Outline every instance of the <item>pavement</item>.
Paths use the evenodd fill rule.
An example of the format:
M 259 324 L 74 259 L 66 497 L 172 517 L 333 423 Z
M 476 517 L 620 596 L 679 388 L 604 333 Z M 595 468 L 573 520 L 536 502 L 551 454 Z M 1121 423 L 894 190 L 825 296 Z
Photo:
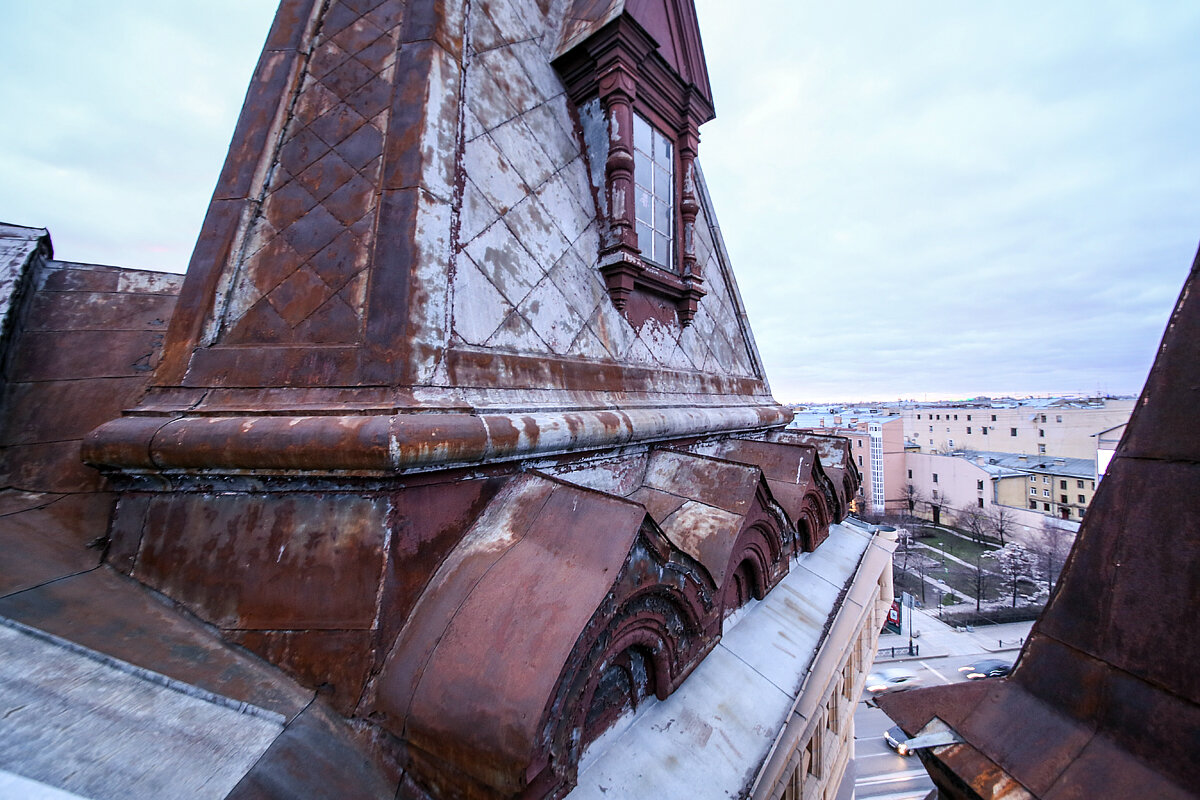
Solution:
M 879 648 L 876 663 L 908 660 L 915 658 L 926 659 L 962 655 L 975 655 L 982 652 L 999 653 L 1015 653 L 1020 650 L 1033 625 L 1033 621 L 974 626 L 973 630 L 958 629 L 941 621 L 934 615 L 922 609 L 912 609 L 913 648 L 920 651 L 909 654 L 909 640 L 907 619 L 903 635 L 884 633 L 879 638 Z

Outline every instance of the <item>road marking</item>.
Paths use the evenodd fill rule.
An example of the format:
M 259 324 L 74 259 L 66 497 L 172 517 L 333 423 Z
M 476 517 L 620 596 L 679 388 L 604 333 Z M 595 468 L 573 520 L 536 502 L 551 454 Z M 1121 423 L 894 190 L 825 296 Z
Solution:
M 919 663 L 943 681 L 943 683 L 948 684 L 952 683 L 952 681 L 937 670 L 924 661 L 920 661 Z

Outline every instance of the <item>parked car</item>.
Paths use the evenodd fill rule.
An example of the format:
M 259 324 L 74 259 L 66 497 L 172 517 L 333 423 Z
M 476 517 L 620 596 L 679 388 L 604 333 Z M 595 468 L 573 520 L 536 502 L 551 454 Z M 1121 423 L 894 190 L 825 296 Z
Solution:
M 866 689 L 873 695 L 878 695 L 906 689 L 920 684 L 920 678 L 913 672 L 904 668 L 892 667 L 871 673 L 868 677 L 866 683 Z
M 1009 674 L 1012 668 L 1012 663 L 999 659 L 982 659 L 973 664 L 960 667 L 959 671 L 965 673 L 967 678 L 971 680 L 1005 676 Z
M 908 756 L 912 754 L 907 745 L 909 738 L 898 725 L 890 728 L 884 733 L 883 738 L 889 747 L 902 756 Z

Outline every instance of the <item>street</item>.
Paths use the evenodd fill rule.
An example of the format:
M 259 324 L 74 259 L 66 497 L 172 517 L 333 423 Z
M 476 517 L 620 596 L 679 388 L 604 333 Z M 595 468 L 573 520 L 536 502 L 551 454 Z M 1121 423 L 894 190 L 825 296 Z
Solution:
M 1015 661 L 1021 643 L 1033 624 L 1028 622 L 978 628 L 973 632 L 957 631 L 918 609 L 914 618 L 914 627 L 921 634 L 915 641 L 920 643 L 921 655 L 910 658 L 888 658 L 887 654 L 893 646 L 898 652 L 907 647 L 908 638 L 889 634 L 880 637 L 880 651 L 884 656 L 877 659 L 873 669 L 901 667 L 917 674 L 920 688 L 967 680 L 959 668 L 984 658 L 997 658 L 1010 662 Z M 880 709 L 866 705 L 869 693 L 865 692 L 855 708 L 854 797 L 864 800 L 922 800 L 934 787 L 917 755 L 901 756 L 889 748 L 883 738 L 884 732 L 894 724 Z

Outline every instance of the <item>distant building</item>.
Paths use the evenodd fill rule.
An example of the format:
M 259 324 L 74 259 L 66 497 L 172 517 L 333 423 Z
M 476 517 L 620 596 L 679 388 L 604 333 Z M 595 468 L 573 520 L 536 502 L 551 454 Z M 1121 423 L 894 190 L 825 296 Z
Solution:
M 949 455 L 909 452 L 906 458 L 906 472 L 913 514 L 940 524 L 956 524 L 964 512 L 976 510 L 989 515 L 998 506 L 1004 506 L 1010 516 L 1014 538 L 1030 543 L 1041 533 L 1047 516 L 1062 521 L 1065 529 L 1075 531 L 1094 493 L 1091 462 L 1083 459 L 1034 459 L 1012 454 L 968 451 Z
M 902 418 L 896 415 L 866 410 L 846 410 L 834 412 L 810 412 L 797 414 L 789 428 L 809 430 L 820 433 L 845 437 L 850 441 L 852 458 L 862 475 L 862 483 L 857 494 L 854 507 L 857 512 L 876 516 L 903 513 L 906 507 L 904 488 L 905 444 Z
M 917 404 L 903 408 L 905 437 L 923 452 L 982 451 L 1092 459 L 1095 455 L 1095 434 L 1127 421 L 1133 408 L 1133 399 L 1107 398 L 1079 399 L 1058 398 L 1045 400 L 970 402 L 950 404 Z
M 912 737 L 907 744 L 921 757 L 943 800 L 1095 798 L 1189 800 L 1200 792 L 1200 761 L 1194 754 L 1200 723 L 1200 637 L 1192 634 L 1196 609 L 1200 535 L 1197 500 L 1200 495 L 1200 426 L 1196 425 L 1197 389 L 1200 384 L 1200 257 L 1198 253 L 1168 325 L 1147 382 L 1048 604 L 1026 640 L 1009 677 L 900 692 L 879 699 L 879 705 Z

